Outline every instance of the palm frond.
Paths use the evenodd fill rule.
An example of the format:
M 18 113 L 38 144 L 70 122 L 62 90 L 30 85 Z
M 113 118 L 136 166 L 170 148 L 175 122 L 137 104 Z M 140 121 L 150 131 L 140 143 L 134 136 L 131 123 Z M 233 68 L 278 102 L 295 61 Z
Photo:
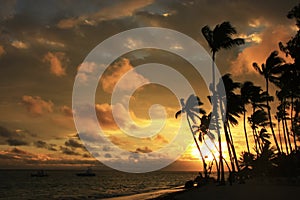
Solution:
M 177 119 L 179 115 L 183 114 L 182 113 L 181 109 L 180 111 L 176 112 L 175 117 Z

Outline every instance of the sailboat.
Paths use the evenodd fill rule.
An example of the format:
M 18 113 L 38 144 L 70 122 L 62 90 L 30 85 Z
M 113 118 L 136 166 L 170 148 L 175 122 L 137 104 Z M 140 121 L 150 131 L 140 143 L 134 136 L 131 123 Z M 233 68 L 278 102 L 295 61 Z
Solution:
M 96 176 L 96 175 L 92 170 L 90 167 L 88 168 L 87 169 L 87 170 L 83 172 L 75 174 L 78 176 Z

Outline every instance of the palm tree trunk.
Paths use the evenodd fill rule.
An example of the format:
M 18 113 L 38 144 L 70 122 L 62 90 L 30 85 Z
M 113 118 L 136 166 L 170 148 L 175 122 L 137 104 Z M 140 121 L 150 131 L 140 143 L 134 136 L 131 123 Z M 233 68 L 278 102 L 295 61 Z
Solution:
M 224 169 L 223 160 L 222 150 L 221 137 L 220 129 L 219 124 L 219 120 L 217 104 L 217 97 L 215 85 L 216 85 L 215 80 L 215 51 L 213 51 L 212 58 L 213 58 L 212 67 L 212 78 L 213 84 L 212 93 L 213 93 L 212 97 L 213 111 L 212 116 L 215 116 L 216 126 L 218 136 L 219 148 L 219 153 L 220 159 L 219 157 L 220 169 L 220 185 L 225 185 Z
M 292 148 L 290 139 L 289 134 L 288 126 L 287 119 L 285 116 L 283 120 L 284 120 L 285 127 L 284 127 L 286 131 L 287 140 L 289 147 L 290 154 L 292 152 Z M 283 101 L 285 102 L 284 105 L 284 113 L 286 109 L 286 99 Z
M 246 141 L 247 149 L 248 153 L 250 153 L 250 149 L 249 146 L 247 133 L 246 126 L 246 114 L 245 107 L 244 105 L 243 117 L 244 131 Z
M 294 97 L 293 92 L 292 90 L 291 97 L 291 111 L 290 115 L 292 116 L 290 116 L 291 120 L 290 118 L 291 122 L 291 126 L 293 134 L 293 137 L 295 150 L 296 152 L 297 148 L 296 140 L 297 142 L 296 138 L 296 134 L 294 128 L 293 112 L 294 110 Z
M 266 104 L 267 102 L 267 107 L 269 119 L 270 125 L 271 130 L 275 144 L 278 151 L 279 154 L 280 152 L 280 150 L 276 137 L 273 127 L 271 112 L 271 109 L 269 104 L 269 100 L 267 98 Z M 266 79 L 266 90 L 268 96 L 269 94 L 269 81 L 267 77 Z
M 226 141 L 228 152 L 230 159 L 232 171 L 235 172 L 235 167 L 233 159 L 232 151 L 230 143 L 230 140 L 226 124 L 224 121 L 224 129 Z
M 234 145 L 234 143 L 231 132 L 230 126 L 228 123 L 228 129 L 231 142 L 231 147 L 233 152 L 233 156 L 237 169 L 238 173 L 240 171 L 240 167 L 239 166 L 237 157 Z
M 279 138 L 279 140 L 281 152 L 283 152 L 282 142 L 281 135 L 280 122 L 279 118 L 278 120 L 277 123 Z
M 287 139 L 286 134 L 285 126 L 284 119 L 282 119 L 282 124 L 283 130 L 284 140 L 286 149 L 286 153 L 289 154 L 288 143 Z
M 212 150 L 206 142 L 207 141 L 203 140 L 205 145 L 206 145 L 207 149 L 209 150 L 213 157 L 216 165 L 217 173 L 219 170 L 218 162 Z M 212 140 L 211 142 L 213 142 Z
M 200 147 L 194 134 L 193 135 L 193 131 L 189 118 L 187 114 L 187 119 L 189 126 L 190 129 L 193 136 L 194 141 L 200 154 L 200 156 L 202 160 L 203 168 L 203 172 L 205 175 L 206 177 L 207 175 L 207 171 L 206 166 L 208 165 L 206 165 L 204 157 L 201 151 Z

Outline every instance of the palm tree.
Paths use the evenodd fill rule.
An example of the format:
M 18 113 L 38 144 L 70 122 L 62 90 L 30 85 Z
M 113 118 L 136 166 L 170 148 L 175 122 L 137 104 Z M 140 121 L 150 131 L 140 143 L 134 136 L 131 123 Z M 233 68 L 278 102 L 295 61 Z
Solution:
M 256 151 L 258 155 L 262 150 L 262 146 L 263 147 L 259 137 L 259 133 L 258 135 L 257 130 L 259 127 L 263 127 L 264 128 L 268 123 L 268 119 L 267 114 L 264 110 L 260 109 L 256 111 L 248 118 L 248 120 L 251 125 L 253 131 L 254 139 L 256 147 Z
M 237 46 L 245 43 L 244 39 L 240 38 L 237 38 L 233 39 L 232 36 L 237 33 L 236 29 L 229 23 L 231 22 L 223 22 L 223 23 L 219 25 L 218 23 L 213 30 L 208 26 L 204 26 L 201 30 L 203 35 L 208 43 L 212 53 L 212 92 L 213 98 L 212 100 L 214 117 L 217 123 L 218 122 L 217 109 L 217 96 L 215 89 L 216 89 L 215 74 L 215 58 L 216 54 L 219 50 L 223 48 L 225 49 L 229 49 L 233 47 L 233 46 Z M 221 185 L 225 184 L 224 171 L 223 160 L 221 142 L 221 137 L 219 128 L 217 126 L 217 131 L 219 144 L 220 164 L 221 178 L 220 183 Z
M 186 102 L 184 102 L 184 98 L 180 99 L 181 107 L 181 111 L 180 109 L 177 113 L 176 111 L 175 118 L 177 119 L 179 115 L 183 114 L 184 113 L 186 114 L 186 118 L 195 143 L 199 152 L 201 159 L 202 159 L 203 169 L 204 174 L 207 174 L 205 159 L 202 153 L 199 145 L 196 138 L 194 133 L 193 126 L 191 123 L 192 120 L 193 124 L 197 124 L 197 120 L 195 119 L 201 120 L 201 117 L 200 119 L 199 114 L 203 114 L 207 113 L 201 108 L 199 107 L 203 105 L 203 104 L 200 99 L 200 98 L 192 94 L 193 95 L 190 95 Z
M 269 93 L 269 81 L 276 81 L 277 77 L 273 75 L 275 75 L 275 74 L 284 62 L 284 61 L 280 56 L 279 58 L 278 53 L 277 51 L 273 51 L 269 56 L 266 61 L 266 63 L 261 65 L 261 67 L 259 67 L 257 63 L 253 63 L 253 66 L 255 70 L 259 72 L 260 75 L 264 76 L 266 84 L 266 91 L 268 95 Z M 270 126 L 275 144 L 278 151 L 280 154 L 280 150 L 276 137 L 273 127 L 271 112 L 271 108 L 270 107 L 268 99 L 266 102 L 267 103 L 267 107 L 269 119 Z
M 253 86 L 255 85 L 251 82 L 249 81 L 245 81 L 240 88 L 241 99 L 243 108 L 243 121 L 244 131 L 247 148 L 248 153 L 250 153 L 250 151 L 248 139 L 246 127 L 246 111 L 247 113 L 246 106 L 247 104 L 251 103 L 250 100 L 255 98 L 255 95 L 257 95 L 258 91 L 262 90 L 257 86 Z
M 230 125 L 234 126 L 238 124 L 238 119 L 237 121 L 236 117 L 241 117 L 238 115 L 242 114 L 243 109 L 241 101 L 241 96 L 237 94 L 234 93 L 234 90 L 238 89 L 240 87 L 240 83 L 236 82 L 235 82 L 231 79 L 230 74 L 225 74 L 222 78 L 222 82 L 223 82 L 225 87 L 226 95 L 222 96 L 218 96 L 220 100 L 220 108 L 222 113 L 224 113 L 224 106 L 225 108 L 224 102 L 228 103 L 227 104 L 227 107 L 225 115 L 225 119 L 223 119 L 225 136 L 229 155 L 230 157 L 232 168 L 232 172 L 235 172 L 235 166 L 239 172 L 239 166 L 237 157 L 232 137 L 230 129 Z M 221 86 L 219 81 L 219 83 L 217 86 L 217 91 L 219 91 Z

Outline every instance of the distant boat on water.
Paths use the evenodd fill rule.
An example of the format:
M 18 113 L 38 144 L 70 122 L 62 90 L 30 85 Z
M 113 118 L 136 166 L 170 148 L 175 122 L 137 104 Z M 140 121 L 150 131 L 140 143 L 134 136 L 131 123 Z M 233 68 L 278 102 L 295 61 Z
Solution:
M 85 171 L 80 173 L 75 174 L 78 176 L 96 176 L 96 174 L 91 170 L 93 169 L 89 168 Z
M 31 177 L 46 177 L 49 175 L 43 170 L 38 170 L 37 172 L 33 173 L 31 173 Z

